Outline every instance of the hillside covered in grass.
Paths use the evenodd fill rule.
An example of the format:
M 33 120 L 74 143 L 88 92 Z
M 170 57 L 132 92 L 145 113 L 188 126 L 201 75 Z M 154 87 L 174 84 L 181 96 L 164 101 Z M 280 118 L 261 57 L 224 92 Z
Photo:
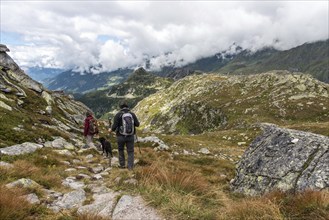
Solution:
M 292 74 L 286 71 L 272 71 L 267 73 L 245 76 L 230 76 L 226 77 L 212 74 L 207 74 L 187 77 L 174 83 L 172 86 L 146 98 L 139 103 L 134 109 L 140 117 L 145 130 L 160 133 L 195 134 L 211 131 L 227 129 L 244 128 L 246 129 L 255 123 L 262 122 L 267 122 L 290 126 L 300 127 L 309 126 L 310 130 L 327 135 L 329 135 L 328 130 L 325 128 L 329 120 L 328 110 L 329 108 L 329 86 L 309 76 L 300 73 Z M 312 129 L 314 123 L 317 123 L 316 128 Z M 323 128 L 319 125 L 324 124 Z

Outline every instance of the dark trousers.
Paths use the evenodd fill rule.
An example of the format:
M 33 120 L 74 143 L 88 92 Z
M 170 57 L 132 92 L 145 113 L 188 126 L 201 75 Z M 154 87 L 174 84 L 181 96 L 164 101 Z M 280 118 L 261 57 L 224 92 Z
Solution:
M 128 166 L 127 164 L 128 169 L 133 169 L 134 163 L 134 136 L 132 135 L 128 135 L 130 136 L 117 136 L 117 140 L 119 155 L 119 163 L 121 167 L 123 167 L 125 166 L 125 162 L 124 147 L 126 145 L 128 157 Z

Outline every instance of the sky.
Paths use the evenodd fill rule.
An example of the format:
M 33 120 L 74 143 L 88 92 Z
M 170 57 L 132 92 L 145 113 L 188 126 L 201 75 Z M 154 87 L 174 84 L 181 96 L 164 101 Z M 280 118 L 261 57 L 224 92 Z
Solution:
M 150 60 L 151 70 L 157 70 L 165 65 L 182 66 L 195 61 L 201 58 L 211 56 L 222 51 L 235 52 L 233 44 L 255 51 L 266 46 L 272 46 L 277 49 L 284 50 L 292 48 L 307 42 L 312 42 L 329 39 L 329 1 L 236 1 L 110 1 L 104 0 L 89 1 L 73 0 L 67 1 L 53 0 L 44 1 L 40 0 L 28 1 L 0 0 L 1 16 L 1 32 L 0 41 L 10 49 L 9 55 L 22 67 L 31 67 L 35 66 L 52 68 L 73 69 L 77 71 L 84 71 L 93 66 L 92 72 L 96 74 L 105 71 L 111 71 L 120 68 L 141 66 L 146 60 Z

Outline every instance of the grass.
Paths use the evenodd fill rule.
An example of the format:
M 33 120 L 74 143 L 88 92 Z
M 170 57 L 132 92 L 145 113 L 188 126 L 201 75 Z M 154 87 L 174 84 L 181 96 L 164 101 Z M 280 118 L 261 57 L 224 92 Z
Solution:
M 109 176 L 105 178 L 105 185 L 114 190 L 134 195 L 139 194 L 152 206 L 156 207 L 165 219 L 253 219 L 286 219 L 290 220 L 301 219 L 316 219 L 325 220 L 329 215 L 329 192 L 323 192 L 307 191 L 296 194 L 274 192 L 258 197 L 247 197 L 237 194 L 232 194 L 229 189 L 229 181 L 234 177 L 235 165 L 232 161 L 205 155 L 194 156 L 190 155 L 180 155 L 172 156 L 170 152 L 155 152 L 150 143 L 141 143 L 142 155 L 136 151 L 135 158 L 140 160 L 133 172 L 112 168 Z M 0 168 L 0 186 L 23 177 L 31 178 L 45 187 L 65 192 L 66 188 L 61 185 L 61 180 L 69 175 L 63 171 L 68 167 L 60 162 L 64 160 L 72 162 L 72 158 L 54 153 L 51 149 L 40 149 L 34 153 L 22 156 L 2 157 L 6 161 L 10 162 L 15 166 L 11 170 Z M 167 145 L 175 144 L 175 149 L 197 150 L 202 146 L 207 146 L 212 151 L 216 152 L 216 145 L 222 151 L 226 149 L 225 153 L 229 156 L 240 156 L 244 150 L 237 147 L 233 150 L 224 144 L 232 144 L 242 137 L 240 130 L 228 132 L 216 132 L 192 136 L 172 136 L 168 135 L 160 138 L 168 140 Z M 14 200 L 17 202 L 3 201 L 9 200 L 9 196 L 2 196 L 4 189 L 0 189 L 1 197 L 1 213 L 9 215 L 9 219 L 17 219 L 40 218 L 49 220 L 58 219 L 68 220 L 85 219 L 106 220 L 100 217 L 91 215 L 78 215 L 74 210 L 57 214 L 48 211 L 42 206 L 34 206 L 20 200 Z M 107 162 L 96 150 L 89 150 L 78 154 L 75 158 L 82 160 L 79 164 L 87 167 L 100 163 L 107 168 Z M 14 189 L 7 193 L 11 195 L 21 195 L 33 192 L 42 198 L 42 192 L 37 189 Z M 85 165 L 85 157 L 85 156 L 92 153 L 94 157 L 91 164 Z M 133 177 L 139 181 L 137 185 L 123 183 Z M 92 200 L 90 189 L 85 188 L 89 199 L 84 204 L 89 204 Z M 233 141 L 225 139 L 217 139 L 223 135 L 232 137 L 237 136 Z M 10 213 L 15 209 L 20 209 L 18 213 Z M 253 130 L 245 135 L 251 136 L 252 132 L 259 132 Z M 80 173 L 89 172 L 81 169 Z M 117 148 L 114 143 L 113 148 Z M 120 180 L 116 181 L 119 176 Z
M 50 214 L 49 213 L 49 211 L 43 206 L 36 205 L 32 205 L 25 200 L 25 199 L 21 197 L 25 194 L 24 190 L 16 188 L 14 189 L 9 189 L 5 187 L 2 185 L 0 185 L 0 219 L 6 220 L 10 220 L 15 219 L 15 220 L 36 219 L 42 219 L 42 216 Z
M 277 191 L 270 193 L 260 197 L 249 198 L 249 197 L 241 199 L 230 201 L 224 211 L 220 216 L 220 219 L 271 219 L 275 220 L 280 219 L 289 219 L 293 220 L 295 219 L 308 220 L 315 219 L 324 220 L 329 218 L 329 191 L 315 191 L 307 190 L 296 194 L 285 193 Z

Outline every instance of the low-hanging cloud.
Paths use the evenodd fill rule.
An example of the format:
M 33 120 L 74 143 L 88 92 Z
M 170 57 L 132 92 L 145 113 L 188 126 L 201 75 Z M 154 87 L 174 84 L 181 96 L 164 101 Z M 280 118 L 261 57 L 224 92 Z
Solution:
M 90 70 L 90 66 L 98 66 L 92 70 L 96 73 L 141 65 L 149 58 L 152 69 L 157 69 L 165 65 L 173 65 L 180 66 L 228 49 L 234 44 L 254 51 L 265 46 L 271 46 L 282 50 L 291 48 L 307 42 L 328 39 L 328 1 L 308 1 L 239 2 L 191 1 L 167 2 L 127 1 L 123 2 L 103 1 L 28 1 L 24 2 L 24 11 L 20 8 L 21 3 L 14 1 L 6 1 L 1 3 L 1 35 L 8 33 L 16 33 L 21 36 L 21 41 L 13 43 L 0 42 L 9 45 L 13 57 L 20 65 L 29 66 L 59 67 L 67 69 L 71 68 L 81 72 Z

